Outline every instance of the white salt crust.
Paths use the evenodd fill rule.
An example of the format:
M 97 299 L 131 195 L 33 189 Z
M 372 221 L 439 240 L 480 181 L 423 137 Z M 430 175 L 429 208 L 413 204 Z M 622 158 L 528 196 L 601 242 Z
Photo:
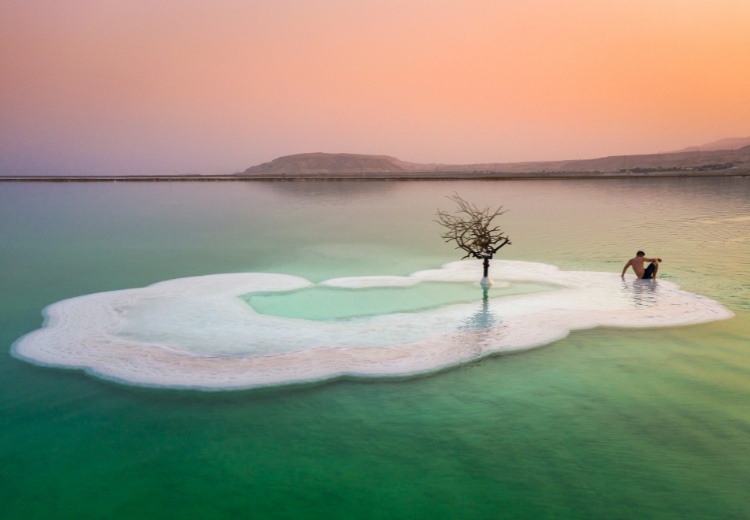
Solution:
M 229 390 L 317 381 L 343 376 L 402 376 L 425 373 L 492 354 L 541 346 L 565 337 L 570 331 L 601 326 L 626 327 L 654 327 L 693 324 L 731 318 L 733 314 L 716 301 L 678 289 L 675 284 L 662 280 L 636 280 L 611 273 L 559 271 L 555 266 L 537 263 L 494 260 L 489 274 L 499 286 L 514 282 L 540 283 L 559 287 L 550 291 L 494 298 L 484 303 L 456 304 L 425 311 L 330 321 L 311 321 L 258 314 L 238 296 L 253 292 L 289 291 L 314 285 L 303 278 L 287 275 L 256 273 L 223 274 L 170 280 L 142 288 L 93 294 L 61 301 L 46 307 L 44 327 L 19 339 L 11 349 L 16 357 L 42 365 L 82 369 L 94 376 L 133 385 L 214 390 Z M 331 279 L 320 284 L 334 287 L 359 288 L 413 285 L 422 281 L 475 282 L 482 270 L 478 260 L 448 263 L 443 268 L 417 272 L 407 277 L 360 277 Z

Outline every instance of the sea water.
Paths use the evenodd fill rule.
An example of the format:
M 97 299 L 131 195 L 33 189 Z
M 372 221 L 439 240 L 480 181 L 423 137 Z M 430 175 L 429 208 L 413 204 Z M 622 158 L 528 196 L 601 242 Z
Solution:
M 457 191 L 468 200 L 507 206 L 502 221 L 514 244 L 502 250 L 499 259 L 543 263 L 565 272 L 608 273 L 618 280 L 623 263 L 638 249 L 663 257 L 663 287 L 711 299 L 736 317 L 702 325 L 650 329 L 596 328 L 579 331 L 544 348 L 509 356 L 487 357 L 421 378 L 338 381 L 316 386 L 249 393 L 196 394 L 175 390 L 132 390 L 68 371 L 38 368 L 7 355 L 0 365 L 2 500 L 5 518 L 116 516 L 321 518 L 392 517 L 481 518 L 747 518 L 750 385 L 749 306 L 748 179 L 676 179 L 672 180 L 512 182 L 188 184 L 0 185 L 1 336 L 8 354 L 16 339 L 42 326 L 41 310 L 56 302 L 97 293 L 144 288 L 165 281 L 220 274 L 251 273 L 297 277 L 314 286 L 284 295 L 244 293 L 245 303 L 267 317 L 321 322 L 368 320 L 368 297 L 374 314 L 435 312 L 456 305 L 474 305 L 474 315 L 485 310 L 480 290 L 470 284 L 430 297 L 432 286 L 345 289 L 320 283 L 343 278 L 404 277 L 457 260 L 457 252 L 439 241 L 433 212 L 451 205 L 443 197 Z M 659 302 L 651 291 L 620 285 L 621 296 L 645 312 Z M 549 283 L 510 298 L 537 297 L 560 289 Z M 305 314 L 305 297 L 324 302 L 318 315 Z M 389 290 L 413 290 L 389 309 Z M 377 292 L 351 303 L 354 290 Z M 132 340 L 144 327 L 119 331 Z

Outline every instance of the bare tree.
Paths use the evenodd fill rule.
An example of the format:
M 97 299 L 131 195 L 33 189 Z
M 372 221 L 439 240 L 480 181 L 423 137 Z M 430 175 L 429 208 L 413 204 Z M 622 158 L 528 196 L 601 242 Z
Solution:
M 457 193 L 447 198 L 457 204 L 458 208 L 454 214 L 438 209 L 436 221 L 445 228 L 441 235 L 445 242 L 456 242 L 456 249 L 465 250 L 466 254 L 462 259 L 471 257 L 483 259 L 483 277 L 481 283 L 488 286 L 493 282 L 488 278 L 489 261 L 499 249 L 511 243 L 506 235 L 497 225 L 493 225 L 493 220 L 504 213 L 502 206 L 494 210 L 489 206 L 481 209 L 463 199 Z

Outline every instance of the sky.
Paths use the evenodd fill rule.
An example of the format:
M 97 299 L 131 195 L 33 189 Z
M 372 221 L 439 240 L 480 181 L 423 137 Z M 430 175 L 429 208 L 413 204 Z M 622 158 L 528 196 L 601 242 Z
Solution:
M 283 155 L 311 152 L 384 154 L 415 162 L 461 163 L 569 159 L 667 151 L 750 133 L 750 1 L 746 0 L 214 0 L 0 0 L 0 175 L 45 175 L 232 173 Z

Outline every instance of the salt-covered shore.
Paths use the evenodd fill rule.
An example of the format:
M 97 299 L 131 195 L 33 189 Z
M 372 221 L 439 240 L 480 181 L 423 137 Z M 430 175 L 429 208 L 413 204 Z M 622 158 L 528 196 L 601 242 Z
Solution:
M 486 303 L 455 304 L 419 312 L 400 313 L 338 321 L 312 321 L 259 314 L 238 297 L 247 293 L 299 290 L 315 285 L 305 279 L 290 275 L 259 273 L 222 274 L 169 280 L 141 288 L 86 295 L 58 302 L 46 308 L 44 327 L 18 339 L 11 351 L 19 358 L 42 365 L 84 370 L 94 376 L 133 385 L 210 390 L 229 390 L 318 381 L 344 376 L 363 377 L 403 376 L 426 373 L 493 354 L 535 347 L 563 338 L 571 331 L 601 326 L 622 327 L 657 327 L 694 324 L 730 318 L 734 314 L 714 300 L 684 291 L 670 281 L 623 280 L 615 273 L 561 271 L 552 265 L 514 261 L 493 261 L 490 274 L 498 283 L 533 282 L 558 287 L 548 291 L 489 299 Z M 438 269 L 417 272 L 405 277 L 355 277 L 326 280 L 319 285 L 355 290 L 369 287 L 410 286 L 423 281 L 475 283 L 481 270 L 476 261 L 452 262 Z

